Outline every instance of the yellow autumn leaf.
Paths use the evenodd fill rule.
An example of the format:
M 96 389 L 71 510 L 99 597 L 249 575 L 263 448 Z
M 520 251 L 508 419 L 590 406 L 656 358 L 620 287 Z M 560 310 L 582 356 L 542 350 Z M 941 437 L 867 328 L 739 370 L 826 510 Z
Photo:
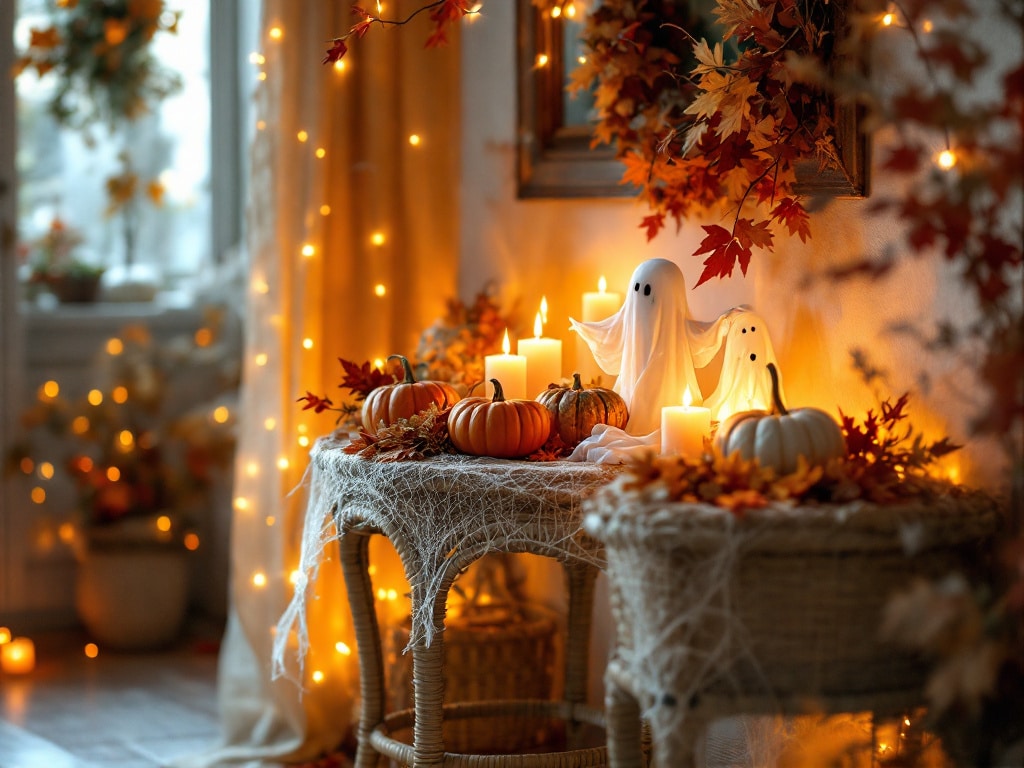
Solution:
M 699 64 L 692 70 L 692 74 L 701 75 L 724 67 L 724 50 L 721 42 L 716 42 L 714 49 L 710 48 L 706 40 L 702 38 L 700 41 L 693 46 L 693 53 Z

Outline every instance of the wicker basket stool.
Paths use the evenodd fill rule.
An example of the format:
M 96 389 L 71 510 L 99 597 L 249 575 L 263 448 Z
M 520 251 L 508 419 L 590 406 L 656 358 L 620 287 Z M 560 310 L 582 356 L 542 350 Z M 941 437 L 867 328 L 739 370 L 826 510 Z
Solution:
M 859 503 L 837 506 L 778 507 L 751 511 L 740 517 L 713 506 L 657 501 L 650 489 L 637 491 L 617 481 L 590 500 L 584 528 L 605 544 L 612 610 L 619 640 L 606 673 L 609 760 L 617 768 L 640 768 L 640 715 L 649 721 L 657 765 L 688 766 L 707 723 L 716 718 L 744 713 L 873 712 L 892 716 L 920 704 L 926 670 L 921 659 L 883 644 L 877 637 L 887 599 L 917 576 L 934 577 L 977 566 L 979 554 L 999 525 L 999 506 L 986 496 L 968 494 L 888 507 Z

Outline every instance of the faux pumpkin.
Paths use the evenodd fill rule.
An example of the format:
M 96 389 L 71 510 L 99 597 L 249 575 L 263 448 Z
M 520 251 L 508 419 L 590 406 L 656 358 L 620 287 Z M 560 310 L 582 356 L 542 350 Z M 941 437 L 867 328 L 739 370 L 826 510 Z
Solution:
M 796 470 L 798 457 L 802 455 L 812 466 L 826 463 L 830 459 L 844 456 L 847 450 L 839 424 L 827 412 L 814 408 L 786 409 L 780 398 L 778 374 L 773 364 L 769 363 L 768 368 L 772 383 L 773 411 L 756 410 L 737 413 L 726 419 L 720 426 L 715 438 L 715 444 L 726 456 L 738 450 L 744 459 L 757 459 L 762 466 L 771 467 L 781 474 L 787 474 Z
M 372 435 L 376 434 L 379 425 L 388 426 L 403 418 L 408 418 L 428 408 L 434 402 L 440 409 L 444 409 L 459 401 L 462 397 L 450 384 L 439 381 L 416 381 L 407 358 L 401 355 L 390 355 L 387 360 L 399 359 L 404 369 L 404 381 L 375 388 L 368 394 L 362 406 L 361 419 L 365 431 Z
M 584 388 L 579 373 L 574 373 L 572 386 L 568 387 L 552 384 L 535 399 L 546 407 L 553 417 L 552 435 L 557 434 L 566 446 L 574 447 L 590 435 L 594 426 L 598 424 L 605 424 L 624 429 L 628 419 L 628 410 L 624 399 L 612 389 L 602 387 Z
M 495 393 L 492 399 L 484 397 L 468 397 L 453 405 L 448 415 L 448 429 L 451 440 L 456 449 L 466 454 L 499 458 L 520 458 L 536 451 L 546 443 L 551 433 L 552 417 L 547 408 L 536 400 L 516 399 L 506 400 L 499 381 L 491 378 Z

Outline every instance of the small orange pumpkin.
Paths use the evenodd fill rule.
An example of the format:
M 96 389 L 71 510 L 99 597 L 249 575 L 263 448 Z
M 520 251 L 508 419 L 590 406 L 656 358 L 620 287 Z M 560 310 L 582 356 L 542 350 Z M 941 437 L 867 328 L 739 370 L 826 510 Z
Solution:
M 448 427 L 450 439 L 457 450 L 466 454 L 499 458 L 519 458 L 534 452 L 546 443 L 551 433 L 552 417 L 547 408 L 535 400 L 516 399 L 505 400 L 500 383 L 497 379 L 491 379 L 494 389 L 493 399 L 482 397 L 468 397 L 454 404 L 448 414 Z
M 624 429 L 628 420 L 628 408 L 623 398 L 612 389 L 601 387 L 584 388 L 579 373 L 574 373 L 571 388 L 552 384 L 536 398 L 551 412 L 553 419 L 552 434 L 558 434 L 565 446 L 574 447 L 590 435 L 595 424 L 605 424 Z
M 387 360 L 399 359 L 404 369 L 404 381 L 375 388 L 368 394 L 362 406 L 361 419 L 365 431 L 374 436 L 380 425 L 388 426 L 403 418 L 409 418 L 435 404 L 442 410 L 459 401 L 462 397 L 449 383 L 438 381 L 416 381 L 408 359 L 401 355 L 390 355 Z
M 719 427 L 715 439 L 715 444 L 725 456 L 737 451 L 747 460 L 756 458 L 763 467 L 771 467 L 781 474 L 788 474 L 796 470 L 798 457 L 803 456 L 811 466 L 824 464 L 830 459 L 846 455 L 846 443 L 839 425 L 827 412 L 814 408 L 786 409 L 780 398 L 778 376 L 774 364 L 768 363 L 768 368 L 772 382 L 773 412 L 757 410 L 741 412 L 728 417 Z

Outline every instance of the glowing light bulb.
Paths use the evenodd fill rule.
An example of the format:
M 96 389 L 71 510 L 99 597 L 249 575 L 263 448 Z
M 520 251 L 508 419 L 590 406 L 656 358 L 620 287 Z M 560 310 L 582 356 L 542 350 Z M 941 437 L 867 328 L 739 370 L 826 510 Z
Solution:
M 97 658 L 99 654 L 99 650 L 97 644 L 89 642 L 84 647 L 84 654 L 87 658 L 92 659 Z
M 331 211 L 331 206 L 324 204 L 320 206 L 319 212 L 322 216 L 326 216 L 330 215 Z
M 881 21 L 882 25 L 887 27 L 892 25 L 895 22 L 896 18 L 895 14 L 892 12 L 886 12 L 883 16 Z
M 254 358 L 254 362 L 256 366 L 261 367 L 265 366 L 268 361 L 268 355 L 265 353 L 257 353 Z
M 315 152 L 315 156 L 319 159 L 323 159 L 326 155 L 326 149 L 322 147 L 318 147 Z
M 549 62 L 549 55 L 542 53 L 537 55 L 536 60 L 536 68 L 542 68 L 546 67 Z
M 88 402 L 93 406 L 97 406 L 101 404 L 103 400 L 103 393 L 97 389 L 93 389 L 88 392 L 87 398 Z
M 273 527 L 276 523 L 276 517 L 272 515 L 265 517 L 265 524 L 269 527 Z
M 238 496 L 233 500 L 233 505 L 236 510 L 243 511 L 248 509 L 250 505 L 249 503 L 249 499 L 243 496 Z
M 325 677 L 324 673 L 319 670 L 315 670 L 312 674 L 312 679 L 314 683 L 320 684 L 324 681 Z
M 43 397 L 51 399 L 56 398 L 60 391 L 59 383 L 54 380 L 49 380 L 43 384 L 41 388 L 41 393 Z
M 194 335 L 194 340 L 197 346 L 204 348 L 210 345 L 213 341 L 214 336 L 213 332 L 210 328 L 204 327 L 199 329 L 198 329 Z
M 957 155 L 950 149 L 945 149 L 937 156 L 937 163 L 940 168 L 947 171 L 952 169 L 957 164 Z
M 261 53 L 257 52 L 250 52 L 248 59 L 251 64 L 258 65 L 262 65 L 266 63 L 266 58 Z
M 123 449 L 130 449 L 133 445 L 135 441 L 134 434 L 129 430 L 122 430 L 118 435 L 118 442 Z
M 297 140 L 301 143 L 305 143 L 309 137 L 308 132 L 304 130 L 300 130 L 297 134 Z
M 337 652 L 345 656 L 351 656 L 351 648 L 345 643 L 340 641 L 335 644 L 335 648 Z
M 212 418 L 216 423 L 223 424 L 229 420 L 230 412 L 226 406 L 219 406 L 213 410 Z
M 927 34 L 934 32 L 934 23 L 930 19 L 926 19 L 922 21 L 922 31 Z
M 124 404 L 128 398 L 128 389 L 124 386 L 116 386 L 112 392 L 112 400 L 118 404 Z
M 295 569 L 290 572 L 288 580 L 290 584 L 294 585 L 298 583 L 301 573 L 298 569 Z
M 255 461 L 248 461 L 245 466 L 245 474 L 249 477 L 254 477 L 258 476 L 259 472 L 259 464 Z
M 379 283 L 374 286 L 374 294 L 378 297 L 384 297 L 387 292 L 386 285 Z
M 46 497 L 46 490 L 38 486 L 31 489 L 30 497 L 34 504 L 44 504 Z
M 278 41 L 283 38 L 283 29 L 279 26 L 275 25 L 268 30 L 268 36 L 273 40 Z
M 119 481 L 121 476 L 121 473 L 119 468 L 115 466 L 107 467 L 106 474 L 105 472 L 107 478 L 110 482 L 115 483 Z
M 260 588 L 266 586 L 267 582 L 267 578 L 264 572 L 255 572 L 252 577 L 252 583 L 255 587 Z
M 575 3 L 571 2 L 566 5 L 564 11 L 566 16 L 571 19 L 576 16 L 576 8 Z
M 343 73 L 347 67 L 347 62 L 343 59 L 339 59 L 334 62 L 333 66 L 335 71 L 339 73 Z
M 302 246 L 301 252 L 302 256 L 306 258 L 310 258 L 315 255 L 315 247 L 311 244 L 308 243 Z
M 88 431 L 90 424 L 89 419 L 84 416 L 78 416 L 71 422 L 71 428 L 73 433 L 81 435 Z
M 307 350 L 311 350 L 314 345 L 313 339 L 309 337 L 305 337 L 302 342 L 302 347 Z
M 196 551 L 200 545 L 200 538 L 195 532 L 188 532 L 183 539 L 183 543 L 186 549 L 190 551 Z
M 264 421 L 264 426 L 265 430 L 270 431 L 274 430 L 276 426 L 276 420 L 272 417 L 267 417 Z
M 276 465 L 278 469 L 283 471 L 288 469 L 290 465 L 289 458 L 282 456 L 277 459 Z
M 382 246 L 386 241 L 384 233 L 379 231 L 375 232 L 371 235 L 371 243 L 376 246 Z
M 266 81 L 268 77 L 267 72 L 262 71 L 258 73 L 257 78 L 260 81 Z M 262 131 L 265 127 L 265 124 L 257 128 Z
M 415 147 L 421 145 L 421 137 L 417 134 L 411 134 L 408 138 L 409 144 Z
M 265 120 L 260 119 L 256 123 L 256 127 L 257 131 L 264 131 L 267 125 Z M 261 73 L 259 74 L 264 75 L 262 79 L 266 79 L 265 78 L 265 73 Z
M 373 359 L 373 364 L 374 368 L 378 370 L 383 370 L 386 364 L 383 358 L 378 357 Z
M 0 627 L 0 645 L 6 644 L 10 642 L 12 638 L 11 630 L 7 627 Z
M 37 472 L 42 479 L 52 479 L 54 475 L 54 467 L 52 463 L 48 462 L 43 462 L 39 464 Z
M 58 528 L 58 537 L 64 544 L 70 544 L 75 538 L 75 528 L 73 524 L 69 522 L 63 522 Z
M 556 5 L 551 9 L 550 14 L 553 19 L 561 17 L 562 8 Z
M 159 531 L 165 533 L 171 531 L 171 520 L 169 516 L 165 515 L 162 515 L 157 518 L 156 522 L 156 526 Z
M 303 435 L 298 438 L 297 442 L 300 446 L 304 448 L 308 447 L 310 444 L 310 437 Z

